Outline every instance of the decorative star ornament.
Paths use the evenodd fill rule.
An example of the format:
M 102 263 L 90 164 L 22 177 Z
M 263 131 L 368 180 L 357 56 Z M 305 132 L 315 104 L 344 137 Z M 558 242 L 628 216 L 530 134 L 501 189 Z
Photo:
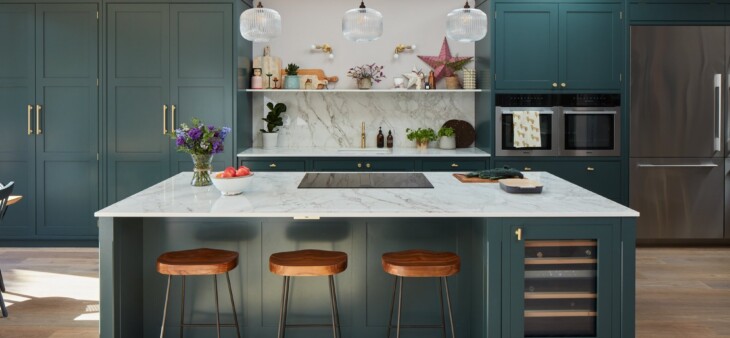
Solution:
M 411 73 L 407 73 L 402 75 L 408 80 L 407 86 L 406 84 L 406 89 L 408 89 L 415 85 L 417 86 L 417 89 L 420 89 L 424 76 L 425 78 L 423 71 L 414 67 Z
M 450 49 L 446 38 L 445 36 L 441 49 L 439 56 L 423 56 L 419 55 L 418 57 L 426 63 L 433 68 L 436 82 L 445 77 L 453 76 L 454 74 L 452 69 L 447 66 L 448 63 L 451 63 L 470 59 L 470 57 L 452 57 Z

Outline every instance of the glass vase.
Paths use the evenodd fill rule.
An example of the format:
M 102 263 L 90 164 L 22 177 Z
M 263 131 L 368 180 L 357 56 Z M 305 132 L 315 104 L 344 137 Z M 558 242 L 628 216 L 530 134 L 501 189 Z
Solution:
M 192 157 L 194 167 L 192 180 L 190 185 L 199 187 L 208 186 L 212 184 L 211 176 L 213 155 L 208 154 L 206 155 L 191 155 Z

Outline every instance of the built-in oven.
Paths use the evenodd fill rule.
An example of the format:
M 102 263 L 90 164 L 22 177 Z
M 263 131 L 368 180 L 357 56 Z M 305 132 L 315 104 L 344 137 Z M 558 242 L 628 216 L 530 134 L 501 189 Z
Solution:
M 621 123 L 620 108 L 620 96 L 616 94 L 566 94 L 561 97 L 561 101 L 560 142 L 560 156 L 620 156 L 620 127 Z
M 559 106 L 560 98 L 558 94 L 497 94 L 495 98 L 496 108 L 496 156 L 557 156 L 559 152 L 558 130 L 559 124 Z M 513 116 L 515 112 L 527 112 L 534 111 L 539 113 L 540 145 L 532 147 L 515 147 L 515 126 Z

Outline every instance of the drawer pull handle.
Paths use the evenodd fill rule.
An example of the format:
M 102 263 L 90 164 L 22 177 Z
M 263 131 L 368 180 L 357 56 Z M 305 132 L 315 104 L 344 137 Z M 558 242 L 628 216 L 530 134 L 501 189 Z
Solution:
M 366 166 L 366 168 L 371 168 L 371 164 L 369 163 L 367 163 Z
M 32 124 L 31 119 L 32 121 L 32 116 L 33 106 L 31 105 L 27 105 L 27 133 L 28 135 L 32 135 L 33 133 Z
M 561 87 L 564 88 L 568 87 L 567 86 L 567 84 L 565 83 L 561 83 Z
M 163 135 L 167 135 L 168 134 L 167 123 L 167 114 L 168 106 L 163 104 L 163 112 L 162 116 L 163 124 Z
M 360 168 L 362 168 L 362 163 L 357 163 L 357 167 Z
M 587 166 L 587 171 L 595 171 L 595 169 L 594 168 L 589 166 L 588 168 Z
M 275 168 L 278 166 L 274 163 L 272 163 L 268 166 L 271 168 Z
M 40 105 L 36 105 L 36 134 L 38 135 L 42 134 L 41 125 L 41 112 L 42 106 Z
M 558 86 L 558 84 L 557 83 L 553 83 L 552 86 L 553 88 L 557 88 Z
M 459 166 L 460 165 L 456 163 L 452 163 L 451 166 L 453 168 L 458 168 Z
M 517 236 L 517 241 L 521 241 L 522 239 L 522 228 L 517 228 L 515 232 L 516 238 Z
M 532 171 L 532 168 L 530 167 L 526 167 L 525 166 L 524 171 Z

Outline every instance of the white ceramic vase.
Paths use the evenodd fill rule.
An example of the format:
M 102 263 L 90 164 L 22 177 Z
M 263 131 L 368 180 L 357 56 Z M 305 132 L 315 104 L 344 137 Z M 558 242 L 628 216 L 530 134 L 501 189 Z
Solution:
M 441 136 L 439 139 L 439 148 L 442 149 L 456 149 L 455 136 L 451 136 L 449 137 L 445 136 Z
M 263 149 L 273 149 L 277 147 L 278 139 L 278 133 L 262 133 L 263 139 Z

